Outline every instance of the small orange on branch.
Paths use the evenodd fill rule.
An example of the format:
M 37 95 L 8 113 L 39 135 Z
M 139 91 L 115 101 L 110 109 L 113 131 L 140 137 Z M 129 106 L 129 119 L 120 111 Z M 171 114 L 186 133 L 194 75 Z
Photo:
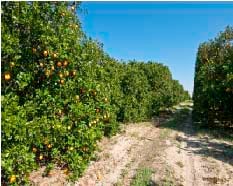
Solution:
M 5 80 L 8 81 L 11 79 L 11 75 L 10 72 L 5 72 L 4 77 Z
M 32 150 L 35 154 L 37 151 L 37 150 L 34 146 Z
M 49 56 L 48 55 L 48 51 L 47 50 L 43 51 L 44 58 L 45 57 Z
M 43 160 L 43 155 L 40 155 L 39 158 L 39 160 Z
M 10 66 L 12 69 L 15 65 L 15 63 L 14 62 L 10 62 Z
M 59 61 L 58 63 L 57 61 L 57 67 L 61 67 L 62 65 L 63 64 Z
M 65 68 L 68 64 L 68 61 L 66 59 L 63 63 L 63 65 Z
M 11 175 L 10 179 L 9 180 L 10 183 L 14 183 L 16 180 L 16 175 Z

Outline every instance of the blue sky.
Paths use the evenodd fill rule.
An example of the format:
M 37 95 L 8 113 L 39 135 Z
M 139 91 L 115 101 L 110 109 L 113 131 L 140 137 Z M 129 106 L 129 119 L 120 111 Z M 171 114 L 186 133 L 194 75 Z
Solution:
M 233 26 L 233 2 L 223 3 L 215 2 L 82 2 L 82 8 L 88 13 L 78 13 L 82 24 L 83 29 L 87 35 L 103 43 L 105 51 L 111 56 L 117 59 L 130 60 L 134 59 L 138 60 L 147 61 L 151 60 L 163 63 L 169 67 L 172 73 L 174 79 L 178 79 L 182 85 L 191 93 L 193 89 L 194 69 L 197 49 L 200 43 L 213 38 L 228 25 Z

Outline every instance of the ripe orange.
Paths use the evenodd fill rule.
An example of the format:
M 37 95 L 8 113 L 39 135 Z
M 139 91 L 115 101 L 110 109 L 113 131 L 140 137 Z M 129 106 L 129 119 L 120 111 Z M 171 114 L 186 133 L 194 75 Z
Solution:
M 57 66 L 60 67 L 62 66 L 62 63 L 61 62 L 57 62 Z
M 75 76 L 76 74 L 76 70 L 73 70 L 72 72 L 72 76 Z
M 11 79 L 11 76 L 9 72 L 5 72 L 4 77 L 5 80 L 7 81 Z
M 62 79 L 64 75 L 62 74 L 64 73 L 59 72 L 59 77 Z
M 68 61 L 65 60 L 63 63 L 63 65 L 65 68 L 68 64 Z
M 39 158 L 39 160 L 42 160 L 43 159 L 43 155 L 40 155 Z
M 53 53 L 52 56 L 53 58 L 57 58 L 58 54 L 57 53 Z
M 51 146 L 53 145 L 49 144 L 47 146 L 49 149 L 53 147 Z
M 37 151 L 37 150 L 34 146 L 32 150 L 35 154 Z
M 46 76 L 50 76 L 51 75 L 51 71 L 50 70 L 46 70 L 45 74 Z
M 39 65 L 42 69 L 44 66 L 45 65 L 41 62 L 40 61 Z
M 64 79 L 62 79 L 58 82 L 60 82 L 60 84 L 64 84 L 65 80 L 64 82 Z
M 16 175 L 11 175 L 10 179 L 9 180 L 10 183 L 14 183 L 16 180 Z
M 15 63 L 14 62 L 10 62 L 10 66 L 12 69 L 15 65 Z
M 43 51 L 44 58 L 45 57 L 49 56 L 48 55 L 48 51 L 47 50 Z

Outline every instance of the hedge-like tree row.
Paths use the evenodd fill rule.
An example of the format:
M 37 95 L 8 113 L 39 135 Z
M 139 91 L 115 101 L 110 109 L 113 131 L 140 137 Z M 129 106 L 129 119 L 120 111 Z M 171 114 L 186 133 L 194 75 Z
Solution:
M 221 32 L 215 39 L 201 44 L 199 47 L 197 55 L 195 71 L 194 93 L 193 97 L 194 101 L 194 109 L 193 114 L 194 120 L 201 123 L 201 125 L 212 127 L 216 126 L 229 127 L 233 126 L 233 27 L 227 27 L 224 32 Z
M 64 2 L 2 2 L 2 22 L 1 29 L 2 44 L 1 53 L 2 63 L 1 67 L 2 77 L 2 95 L 1 99 L 2 119 L 1 133 L 2 137 L 2 147 L 1 152 L 2 158 L 1 177 L 3 185 L 13 184 L 18 185 L 25 185 L 30 172 L 40 166 L 46 165 L 45 174 L 49 174 L 50 169 L 55 165 L 60 166 L 71 178 L 75 178 L 81 174 L 93 156 L 97 141 L 104 135 L 111 135 L 117 131 L 119 122 L 140 121 L 145 120 L 157 113 L 159 109 L 169 107 L 190 97 L 179 82 L 172 79 L 169 69 L 162 64 L 151 62 L 146 63 L 133 61 L 129 62 L 120 62 L 107 55 L 103 50 L 101 44 L 86 37 L 81 28 L 76 12 L 80 5 L 76 3 Z

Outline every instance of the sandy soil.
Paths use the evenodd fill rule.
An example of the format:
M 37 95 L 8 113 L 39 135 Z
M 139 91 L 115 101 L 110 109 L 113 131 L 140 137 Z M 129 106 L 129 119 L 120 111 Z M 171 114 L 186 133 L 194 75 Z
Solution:
M 157 140 L 159 133 L 159 129 L 154 127 L 151 123 L 144 123 L 140 124 L 131 124 L 126 126 L 123 133 L 119 134 L 111 139 L 105 139 L 100 145 L 103 149 L 98 155 L 99 161 L 92 163 L 87 170 L 84 175 L 75 185 L 85 186 L 90 185 L 103 186 L 101 185 L 108 186 L 118 183 L 120 179 L 122 185 L 130 185 L 130 182 L 134 175 L 136 171 L 138 166 L 144 161 L 153 161 L 153 159 L 157 153 L 156 149 L 154 149 L 153 144 Z
M 214 185 L 233 186 L 233 143 L 212 139 L 208 136 L 200 137 L 196 135 L 192 126 L 191 116 L 189 116 L 186 121 L 182 123 L 182 130 L 174 130 L 160 127 L 158 128 L 156 122 L 146 122 L 138 124 L 129 124 L 124 126 L 122 132 L 111 138 L 103 138 L 99 144 L 100 150 L 97 154 L 97 161 L 91 162 L 84 174 L 75 184 L 77 186 L 128 186 L 134 177 L 137 169 L 145 167 L 152 169 L 153 173 L 151 179 L 151 185 L 173 185 L 196 186 Z M 49 178 L 41 178 L 39 182 L 34 181 L 34 185 L 73 185 L 70 183 L 65 182 L 62 176 L 52 176 Z
M 207 136 L 199 137 L 195 134 L 190 116 L 184 123 L 183 131 L 179 132 L 176 132 L 175 137 L 174 145 L 166 149 L 167 159 L 166 157 L 168 163 L 174 170 L 176 178 L 178 178 L 181 184 L 186 186 L 203 186 L 210 185 L 233 186 L 233 180 L 233 143 L 231 143 L 224 141 L 213 139 Z

